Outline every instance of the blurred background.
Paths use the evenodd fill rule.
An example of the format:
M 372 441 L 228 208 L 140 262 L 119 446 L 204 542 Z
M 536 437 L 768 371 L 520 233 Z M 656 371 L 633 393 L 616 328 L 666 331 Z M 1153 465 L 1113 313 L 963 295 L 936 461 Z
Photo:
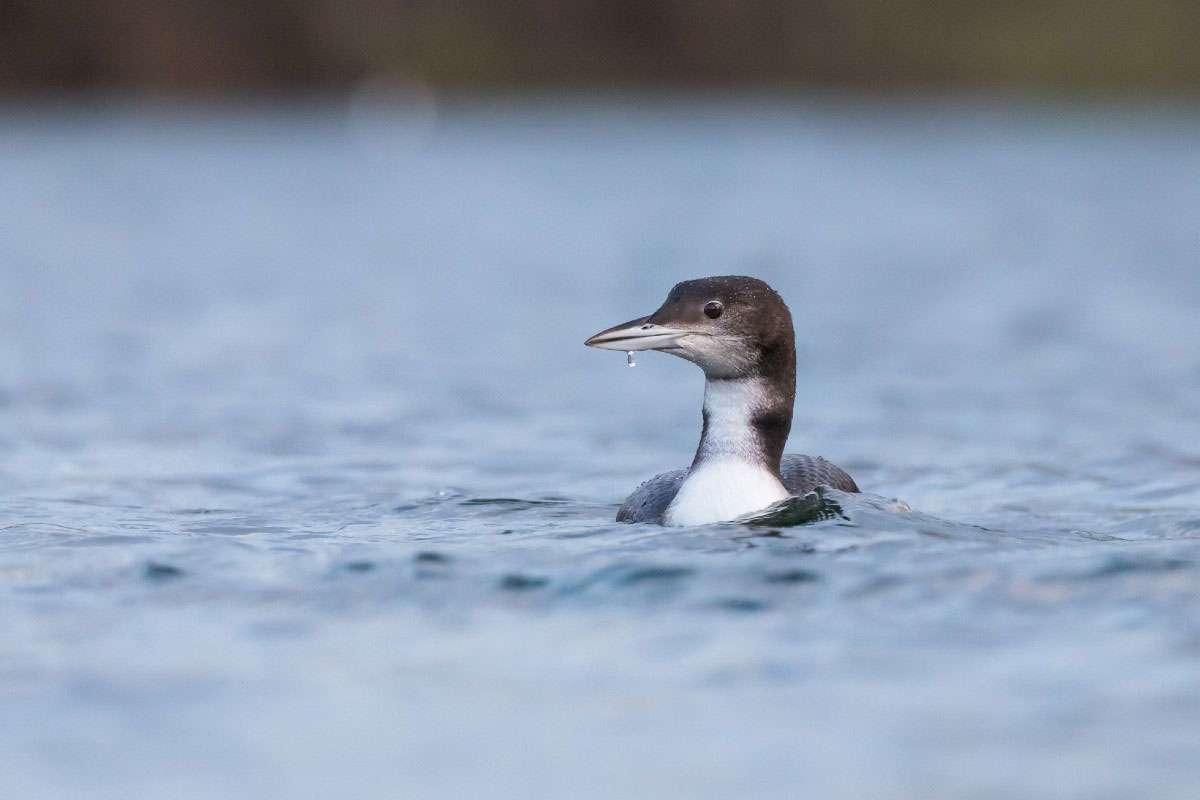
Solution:
M 1189 0 L 905 0 L 886 3 L 857 0 L 734 3 L 723 0 L 568 2 L 525 0 L 504 3 L 382 0 L 262 0 L 248 4 L 221 0 L 5 0 L 0 5 L 0 90 L 41 93 L 69 90 L 123 90 L 214 93 L 247 91 L 343 90 L 372 75 L 406 76 L 439 87 L 482 89 L 679 86 L 750 86 L 801 89 L 831 87 L 878 91 L 915 88 L 1031 90 L 1045 92 L 1194 92 L 1200 83 L 1200 7 Z

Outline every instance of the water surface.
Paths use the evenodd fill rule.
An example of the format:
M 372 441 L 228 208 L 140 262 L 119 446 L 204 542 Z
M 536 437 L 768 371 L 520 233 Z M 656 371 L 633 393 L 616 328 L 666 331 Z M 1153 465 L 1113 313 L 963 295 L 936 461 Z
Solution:
M 448 103 L 396 114 L 321 106 L 230 110 L 120 107 L 81 112 L 10 108 L 0 123 L 0 736 L 0 771 L 12 796 L 314 797 L 319 796 L 1062 798 L 1196 797 L 1200 710 L 1200 239 L 1200 119 L 1189 111 L 804 102 L 651 99 L 639 102 Z M 844 465 L 870 495 L 835 497 L 845 513 L 804 527 L 719 526 L 680 530 L 614 524 L 617 505 L 642 478 L 687 463 L 698 436 L 702 375 L 676 358 L 586 351 L 586 335 L 654 309 L 676 280 L 722 272 L 759 275 L 780 289 L 796 317 L 801 377 L 791 447 Z

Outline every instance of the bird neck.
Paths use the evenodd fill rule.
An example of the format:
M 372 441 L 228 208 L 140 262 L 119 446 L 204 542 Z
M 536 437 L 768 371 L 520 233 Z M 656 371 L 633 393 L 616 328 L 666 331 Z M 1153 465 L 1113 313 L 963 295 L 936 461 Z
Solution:
M 794 376 L 785 376 L 784 380 L 772 380 L 764 375 L 740 378 L 710 378 L 706 380 L 703 411 L 703 430 L 692 465 L 693 470 L 706 461 L 719 459 L 739 461 L 765 469 L 774 476 L 779 477 L 781 459 L 790 430 L 794 392 Z
M 664 524 L 685 526 L 730 521 L 763 509 L 789 496 L 780 476 L 780 462 L 790 423 L 791 395 L 780 395 L 769 382 L 760 378 L 710 379 L 706 382 L 703 432 L 692 466 L 664 515 Z

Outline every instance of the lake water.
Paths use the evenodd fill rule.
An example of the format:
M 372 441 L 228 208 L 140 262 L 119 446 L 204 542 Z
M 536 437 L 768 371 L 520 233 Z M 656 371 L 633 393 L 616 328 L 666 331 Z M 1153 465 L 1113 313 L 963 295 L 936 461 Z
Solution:
M 1200 780 L 1200 113 L 1171 107 L 1071 107 L 918 100 L 890 103 L 679 98 L 435 102 L 423 96 L 396 110 L 365 102 L 223 109 L 122 105 L 76 109 L 8 107 L 0 119 L 0 771 L 10 797 L 1017 798 L 1196 798 Z M 848 468 L 868 495 L 839 497 L 844 516 L 801 527 L 668 529 L 612 522 L 618 503 L 646 476 L 688 463 L 698 435 L 702 376 L 692 365 L 651 352 L 627 369 L 624 354 L 584 349 L 586 335 L 654 309 L 678 279 L 726 273 L 762 276 L 791 303 L 799 342 L 799 393 L 790 450 L 823 455 Z

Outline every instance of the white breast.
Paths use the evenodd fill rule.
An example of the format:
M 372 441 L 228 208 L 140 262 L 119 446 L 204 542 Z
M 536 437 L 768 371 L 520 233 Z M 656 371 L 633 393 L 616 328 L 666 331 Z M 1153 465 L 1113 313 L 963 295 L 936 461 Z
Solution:
M 664 515 L 664 523 L 673 526 L 699 525 L 732 520 L 749 513 L 761 510 L 790 495 L 779 480 L 762 466 L 734 457 L 718 456 L 701 462 L 686 478 Z

